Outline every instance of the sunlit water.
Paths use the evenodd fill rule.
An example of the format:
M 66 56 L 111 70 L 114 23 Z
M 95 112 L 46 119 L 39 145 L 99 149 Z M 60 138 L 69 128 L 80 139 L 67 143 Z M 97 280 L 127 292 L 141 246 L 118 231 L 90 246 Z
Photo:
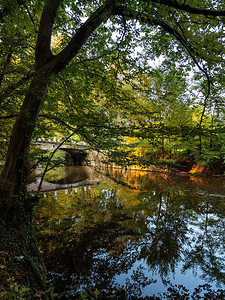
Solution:
M 114 170 L 110 172 L 110 176 L 116 178 L 117 183 L 97 173 L 95 178 L 93 171 L 87 169 L 69 167 L 64 170 L 66 174 L 70 174 L 68 183 L 71 188 L 44 193 L 36 211 L 36 219 L 40 228 L 39 237 L 39 246 L 49 272 L 48 279 L 62 299 L 76 299 L 81 291 L 86 291 L 94 298 L 94 292 L 105 300 L 107 296 L 115 295 L 115 299 L 140 299 L 146 296 L 157 299 L 225 299 L 225 218 L 225 187 L 224 178 L 199 178 L 182 175 L 176 176 L 146 172 Z M 84 185 L 84 179 L 83 175 L 80 181 L 83 186 L 79 187 L 79 172 L 88 178 L 88 185 Z M 57 177 L 58 188 L 62 187 L 63 180 Z M 72 173 L 76 179 L 76 187 L 73 187 Z M 62 173 L 61 178 L 69 178 Z M 54 183 L 54 177 L 48 180 Z M 204 294 L 209 296 L 204 298 Z

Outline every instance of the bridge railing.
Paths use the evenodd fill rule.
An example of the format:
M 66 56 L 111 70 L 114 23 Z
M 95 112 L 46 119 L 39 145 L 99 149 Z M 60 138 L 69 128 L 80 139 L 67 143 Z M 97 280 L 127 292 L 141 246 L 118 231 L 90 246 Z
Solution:
M 55 149 L 61 142 L 61 140 L 57 140 L 56 136 L 51 139 L 52 138 L 47 138 L 41 137 L 43 138 L 38 138 L 37 140 L 33 140 L 32 143 L 36 145 L 42 149 L 49 150 Z M 72 140 L 68 140 L 68 141 L 60 146 L 59 149 L 64 149 L 69 148 L 80 149 L 84 150 L 88 148 L 88 145 L 84 142 L 82 141 L 78 143 Z

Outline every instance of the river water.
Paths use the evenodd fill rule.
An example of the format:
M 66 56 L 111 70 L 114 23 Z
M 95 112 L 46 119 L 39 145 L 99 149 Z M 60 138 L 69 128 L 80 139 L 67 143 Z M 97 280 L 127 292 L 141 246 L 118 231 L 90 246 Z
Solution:
M 171 175 L 153 172 L 135 171 L 128 171 L 117 169 L 111 170 L 107 177 L 86 167 L 66 167 L 49 176 L 48 181 L 55 190 L 42 193 L 42 197 L 36 211 L 36 221 L 40 229 L 38 238 L 39 242 L 39 248 L 44 258 L 48 271 L 48 283 L 55 287 L 55 291 L 60 295 L 60 299 L 79 299 L 87 293 L 90 299 L 106 299 L 114 295 L 113 299 L 157 299 L 225 299 L 225 182 L 223 177 L 217 178 L 186 176 L 185 174 Z

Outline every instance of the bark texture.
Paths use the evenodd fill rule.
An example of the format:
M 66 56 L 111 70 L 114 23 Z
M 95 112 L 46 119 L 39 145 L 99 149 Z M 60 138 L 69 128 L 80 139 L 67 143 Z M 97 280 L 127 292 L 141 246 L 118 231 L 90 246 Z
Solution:
M 16 199 L 19 200 L 20 196 L 24 196 L 27 176 L 27 169 L 26 160 L 31 138 L 42 103 L 44 97 L 48 86 L 49 77 L 41 73 L 36 73 L 27 92 L 22 106 L 12 132 L 9 144 L 6 160 L 3 171 L 1 175 L 1 194 L 0 209 L 7 211 L 11 208 L 16 201 Z

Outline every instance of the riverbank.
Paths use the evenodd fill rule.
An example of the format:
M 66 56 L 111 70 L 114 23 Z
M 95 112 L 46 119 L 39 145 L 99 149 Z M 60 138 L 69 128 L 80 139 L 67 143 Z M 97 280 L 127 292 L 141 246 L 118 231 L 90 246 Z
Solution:
M 218 177 L 225 176 L 225 161 L 221 158 L 216 159 L 211 162 L 207 164 L 206 162 L 202 161 L 197 162 L 194 157 L 189 157 L 182 160 L 162 160 L 155 163 L 155 164 L 148 167 L 144 167 L 140 168 L 140 166 L 133 166 L 129 168 L 131 170 L 151 172 L 164 173 L 173 175 L 188 176 L 204 176 L 202 175 L 210 176 L 214 176 Z

